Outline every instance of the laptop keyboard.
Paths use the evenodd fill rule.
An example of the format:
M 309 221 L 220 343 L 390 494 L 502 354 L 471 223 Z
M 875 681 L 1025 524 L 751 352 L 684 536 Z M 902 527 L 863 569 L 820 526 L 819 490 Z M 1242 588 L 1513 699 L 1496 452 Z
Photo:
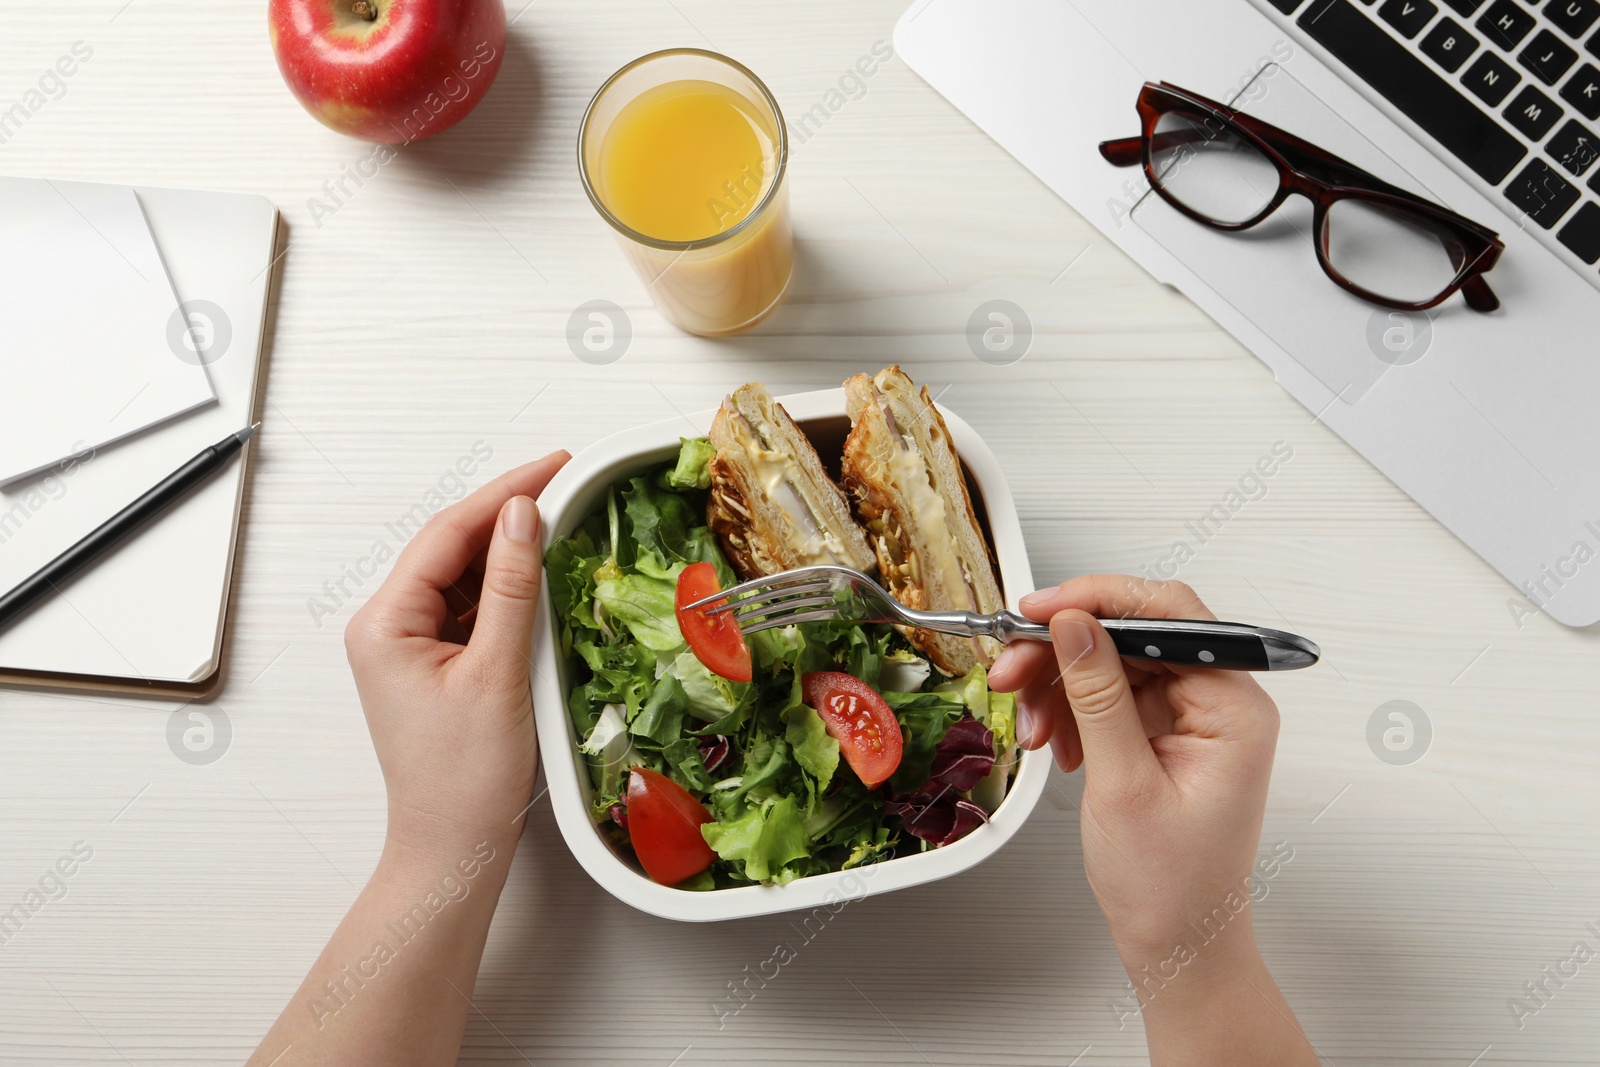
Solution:
M 1442 0 L 1296 0 L 1266 0 L 1302 30 L 1493 187 L 1529 225 L 1549 232 L 1595 284 L 1600 284 L 1594 265 L 1600 261 L 1600 86 L 1600 0 Z

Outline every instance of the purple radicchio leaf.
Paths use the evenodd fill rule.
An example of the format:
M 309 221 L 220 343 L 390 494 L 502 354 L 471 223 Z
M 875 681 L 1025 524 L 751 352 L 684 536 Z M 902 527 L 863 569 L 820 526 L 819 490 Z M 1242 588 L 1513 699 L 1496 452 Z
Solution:
M 951 726 L 936 748 L 929 777 L 915 792 L 896 796 L 885 802 L 885 814 L 901 816 L 905 831 L 939 847 L 958 840 L 989 819 L 982 808 L 961 795 L 971 789 L 991 771 L 995 762 L 992 731 L 969 715 Z
M 909 833 L 936 846 L 944 846 L 958 840 L 989 819 L 981 807 L 948 791 L 933 794 L 921 793 L 902 795 L 885 803 L 885 813 L 901 816 L 904 829 Z
M 968 792 L 992 770 L 995 760 L 993 735 L 991 730 L 969 715 L 953 724 L 936 747 L 929 778 L 919 791 L 926 792 L 935 784 L 944 785 L 957 792 Z
M 727 759 L 731 750 L 731 744 L 728 737 L 721 735 L 715 735 L 710 737 L 701 739 L 697 749 L 705 769 L 708 773 L 715 772 Z
M 609 807 L 608 812 L 610 819 L 618 826 L 625 831 L 628 829 L 628 818 L 626 806 L 622 803 L 614 803 Z

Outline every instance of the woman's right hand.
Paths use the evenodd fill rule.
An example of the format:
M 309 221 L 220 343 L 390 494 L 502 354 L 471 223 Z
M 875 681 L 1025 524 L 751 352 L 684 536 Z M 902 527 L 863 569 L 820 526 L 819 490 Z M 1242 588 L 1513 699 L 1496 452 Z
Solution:
M 1161 1027 L 1151 1008 L 1184 1019 L 1217 996 L 1245 994 L 1259 1007 L 1266 1006 L 1242 982 L 1282 1003 L 1255 947 L 1250 908 L 1250 878 L 1259 841 L 1279 724 L 1278 709 L 1249 673 L 1122 660 L 1098 617 L 1216 618 L 1187 585 L 1105 575 L 1078 578 L 1022 598 L 1022 614 L 1051 626 L 1052 644 L 1027 642 L 1010 645 L 989 674 L 992 689 L 1019 692 L 1018 739 L 1029 750 L 1050 743 L 1063 770 L 1084 765 L 1081 832 L 1086 873 L 1130 978 L 1140 990 L 1154 1057 Z M 1296 1026 L 1280 1051 L 1311 1054 Z M 1175 1048 L 1198 1037 L 1194 1018 L 1179 1025 Z M 1269 1063 L 1300 1063 L 1292 1056 Z
M 1085 771 L 1082 832 L 1087 875 L 1125 956 L 1171 949 L 1194 921 L 1244 885 L 1255 860 L 1278 728 L 1276 705 L 1248 673 L 1123 660 L 1097 617 L 1216 618 L 1188 586 L 1117 576 L 1090 576 L 1028 595 L 1019 605 L 1026 617 L 1050 624 L 1054 646 L 1013 644 L 991 671 L 990 685 L 998 691 L 1020 691 L 1018 738 L 1030 750 L 1051 742 L 1064 770 L 1081 758 Z

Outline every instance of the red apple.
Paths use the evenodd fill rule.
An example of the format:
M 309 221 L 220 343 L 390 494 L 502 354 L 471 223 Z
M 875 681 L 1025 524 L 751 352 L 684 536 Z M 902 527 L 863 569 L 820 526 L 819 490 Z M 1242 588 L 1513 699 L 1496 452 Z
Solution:
M 473 109 L 495 80 L 505 48 L 507 28 L 503 0 L 269 0 L 269 27 L 274 53 L 285 81 L 300 103 L 317 119 L 334 130 L 368 140 L 397 144 L 427 138 L 454 125 Z

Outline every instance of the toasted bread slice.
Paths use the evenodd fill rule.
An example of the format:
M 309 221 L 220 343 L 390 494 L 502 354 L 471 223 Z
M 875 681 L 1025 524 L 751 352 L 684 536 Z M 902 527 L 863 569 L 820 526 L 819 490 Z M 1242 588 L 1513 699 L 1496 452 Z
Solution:
M 708 521 L 737 572 L 746 580 L 806 565 L 839 564 L 872 573 L 875 559 L 840 487 L 829 476 L 809 440 L 761 383 L 748 383 L 724 400 L 708 434 L 716 452 L 709 465 L 711 481 Z
M 874 548 L 883 582 L 900 603 L 915 609 L 993 612 L 1004 606 L 989 549 L 976 520 L 961 464 L 951 445 L 947 427 L 925 388 L 920 390 L 896 365 L 871 376 L 859 374 L 844 382 L 852 430 L 843 449 L 843 481 Z M 920 630 L 906 630 L 906 636 L 946 674 L 963 675 L 977 663 L 991 664 L 1002 646 L 991 638 L 972 639 Z

